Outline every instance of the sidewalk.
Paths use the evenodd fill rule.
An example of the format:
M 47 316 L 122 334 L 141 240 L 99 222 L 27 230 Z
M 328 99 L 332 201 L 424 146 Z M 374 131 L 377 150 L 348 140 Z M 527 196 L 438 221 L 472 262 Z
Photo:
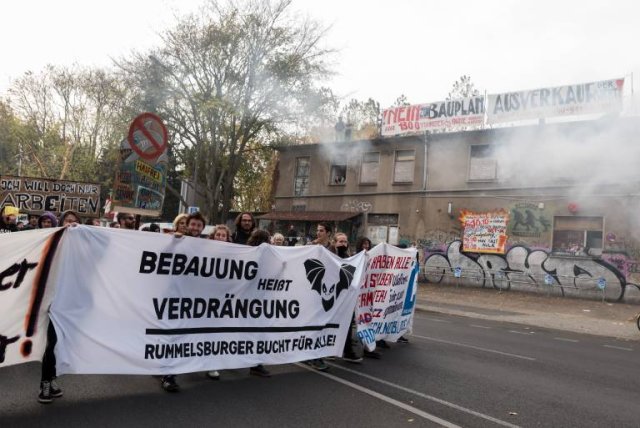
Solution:
M 640 311 L 640 304 L 609 303 L 601 301 L 549 296 L 518 291 L 500 292 L 493 288 L 481 288 L 443 284 L 419 283 L 416 310 L 443 313 L 474 318 L 517 323 L 533 326 L 611 337 L 626 340 L 640 340 L 640 333 L 635 322 L 635 317 Z

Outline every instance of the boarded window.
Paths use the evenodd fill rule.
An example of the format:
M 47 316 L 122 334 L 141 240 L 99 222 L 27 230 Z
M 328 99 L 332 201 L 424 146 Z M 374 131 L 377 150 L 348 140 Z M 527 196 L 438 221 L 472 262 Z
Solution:
M 309 184 L 310 162 L 310 157 L 301 157 L 296 159 L 296 165 L 294 185 L 294 196 L 306 196 L 308 193 Z
M 399 150 L 395 152 L 394 179 L 394 183 L 412 183 L 414 178 L 415 150 Z
M 497 179 L 497 160 L 494 154 L 493 146 L 489 145 L 472 145 L 470 148 L 469 180 L 479 180 L 484 181 Z
M 363 154 L 361 167 L 360 182 L 363 184 L 376 184 L 378 180 L 379 168 L 379 159 L 380 155 L 379 152 L 368 152 Z

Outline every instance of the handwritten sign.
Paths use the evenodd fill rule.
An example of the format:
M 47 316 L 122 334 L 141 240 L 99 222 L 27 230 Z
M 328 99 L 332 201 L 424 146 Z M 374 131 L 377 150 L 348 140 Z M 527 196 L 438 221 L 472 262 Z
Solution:
M 479 213 L 463 210 L 459 218 L 462 224 L 463 230 L 463 251 L 485 253 L 504 254 L 507 237 L 506 231 L 509 219 L 509 213 L 504 210 L 500 210 L 489 212 Z
M 97 184 L 72 181 L 25 177 L 7 176 L 0 176 L 0 206 L 9 205 L 15 206 L 22 212 L 38 214 L 48 211 L 58 215 L 67 210 L 73 210 L 83 217 L 99 217 L 100 198 L 101 186 Z

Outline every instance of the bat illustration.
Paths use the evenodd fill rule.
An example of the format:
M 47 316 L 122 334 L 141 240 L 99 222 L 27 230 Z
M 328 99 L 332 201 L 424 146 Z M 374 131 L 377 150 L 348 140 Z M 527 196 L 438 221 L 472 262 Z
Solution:
M 346 264 L 341 265 L 339 273 L 339 281 L 329 286 L 323 282 L 326 268 L 320 260 L 316 259 L 307 259 L 304 263 L 307 278 L 312 286 L 312 289 L 319 293 L 321 297 L 324 310 L 328 311 L 332 308 L 335 301 L 341 292 L 349 287 L 352 281 L 355 270 L 354 266 Z

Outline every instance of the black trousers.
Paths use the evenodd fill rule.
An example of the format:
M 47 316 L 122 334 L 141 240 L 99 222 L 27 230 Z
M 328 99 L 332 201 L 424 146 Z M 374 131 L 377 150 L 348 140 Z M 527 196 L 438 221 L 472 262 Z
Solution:
M 363 356 L 364 350 L 363 346 L 357 334 L 357 327 L 355 319 L 355 313 L 354 311 L 346 337 L 343 353 L 343 356 L 351 358 L 359 358 Z
M 56 361 L 54 351 L 55 346 L 57 342 L 57 335 L 53 326 L 53 324 L 50 319 L 47 332 L 47 342 L 45 351 L 43 356 L 42 365 L 41 381 L 50 381 L 56 377 Z

